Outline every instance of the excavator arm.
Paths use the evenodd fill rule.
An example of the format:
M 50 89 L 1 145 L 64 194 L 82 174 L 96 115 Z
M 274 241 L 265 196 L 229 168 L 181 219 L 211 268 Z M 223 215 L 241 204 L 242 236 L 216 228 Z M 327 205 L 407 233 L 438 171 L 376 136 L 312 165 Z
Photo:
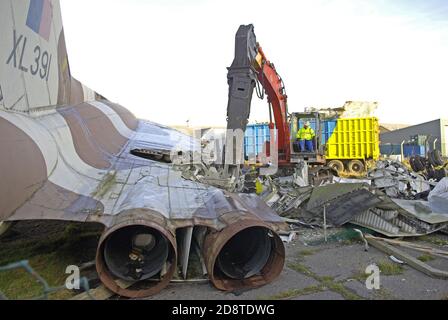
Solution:
M 262 49 L 257 42 L 253 25 L 244 25 L 239 28 L 236 36 L 235 53 L 235 58 L 228 72 L 229 96 L 227 112 L 227 130 L 226 147 L 232 145 L 233 149 L 231 153 L 226 150 L 225 164 L 236 164 L 234 155 L 241 154 L 243 150 L 244 139 L 234 140 L 235 136 L 228 133 L 235 132 L 245 132 L 250 115 L 253 92 L 257 84 L 257 80 L 261 85 L 268 98 L 270 118 L 270 129 L 277 129 L 277 139 L 279 159 L 280 166 L 289 163 L 290 155 L 290 132 L 288 120 L 287 99 L 283 82 L 276 70 L 274 64 L 267 59 Z M 272 120 L 272 114 L 275 121 L 275 126 Z
M 257 73 L 253 64 L 258 55 L 258 47 L 253 25 L 241 26 L 238 31 L 236 36 L 235 55 L 234 61 L 228 71 L 229 96 L 228 103 L 227 114 L 228 130 L 235 130 L 240 129 L 245 132 L 249 118 L 251 103 L 254 89 L 256 85 L 257 77 Z
M 288 119 L 288 111 L 286 90 L 282 79 L 276 70 L 275 66 L 266 57 L 261 47 L 258 45 L 258 58 L 256 59 L 258 68 L 258 79 L 265 91 L 268 99 L 270 116 L 270 129 L 277 129 L 277 137 L 279 160 L 280 165 L 289 163 L 291 143 L 290 142 L 290 127 Z M 272 113 L 275 121 L 275 127 L 272 121 Z

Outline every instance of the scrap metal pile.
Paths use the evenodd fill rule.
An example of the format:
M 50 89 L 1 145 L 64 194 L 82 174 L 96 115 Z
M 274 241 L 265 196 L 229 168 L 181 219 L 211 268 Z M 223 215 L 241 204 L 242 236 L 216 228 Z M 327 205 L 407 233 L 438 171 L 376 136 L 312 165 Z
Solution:
M 434 150 L 429 152 L 426 158 L 419 156 L 415 156 L 410 158 L 410 165 L 412 169 L 416 172 L 420 172 L 424 175 L 429 179 L 434 179 L 438 181 L 448 176 L 447 164 L 444 163 L 443 159 L 439 150 Z
M 294 177 L 282 178 L 268 178 L 264 181 L 265 189 L 261 196 L 280 216 L 294 220 L 297 224 L 313 227 L 337 227 L 349 223 L 365 227 L 390 237 L 402 237 L 426 235 L 440 230 L 448 231 L 448 178 L 438 179 L 429 179 L 423 174 L 414 172 L 399 162 L 385 161 L 379 161 L 374 169 L 369 171 L 366 178 L 352 179 L 347 179 L 335 177 L 334 182 L 319 186 L 299 186 Z

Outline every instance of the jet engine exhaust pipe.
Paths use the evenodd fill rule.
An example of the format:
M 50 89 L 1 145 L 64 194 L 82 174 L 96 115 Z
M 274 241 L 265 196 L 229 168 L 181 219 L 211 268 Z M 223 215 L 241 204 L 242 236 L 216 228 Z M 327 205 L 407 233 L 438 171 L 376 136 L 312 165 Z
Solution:
M 108 230 L 102 235 L 97 252 L 96 265 L 100 279 L 106 287 L 118 295 L 130 298 L 140 298 L 150 296 L 159 292 L 168 285 L 175 272 L 177 260 L 177 250 L 175 237 L 166 229 L 152 222 L 139 220 L 120 224 Z M 133 290 L 129 284 L 138 282 L 138 288 Z
M 204 258 L 210 280 L 217 289 L 225 291 L 231 291 L 239 289 L 249 289 L 259 287 L 269 283 L 279 276 L 283 268 L 285 260 L 285 249 L 283 243 L 278 235 L 269 227 L 259 221 L 249 220 L 244 220 L 233 224 L 219 232 L 213 232 L 206 236 L 204 244 Z

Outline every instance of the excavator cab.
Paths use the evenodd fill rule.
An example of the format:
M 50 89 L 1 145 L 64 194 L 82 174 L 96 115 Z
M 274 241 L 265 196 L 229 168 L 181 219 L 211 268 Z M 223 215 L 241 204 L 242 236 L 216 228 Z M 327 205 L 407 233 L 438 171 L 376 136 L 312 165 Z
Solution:
M 325 162 L 324 154 L 325 154 L 324 146 L 322 144 L 322 125 L 321 119 L 319 113 L 315 112 L 308 113 L 293 113 L 290 120 L 291 126 L 291 139 L 291 163 L 298 163 L 305 160 L 308 164 L 324 164 Z M 313 150 L 311 151 L 307 149 L 303 150 L 300 146 L 296 137 L 297 133 L 301 127 L 302 129 L 307 121 L 309 122 L 311 127 L 315 132 L 315 136 L 312 142 L 313 144 Z

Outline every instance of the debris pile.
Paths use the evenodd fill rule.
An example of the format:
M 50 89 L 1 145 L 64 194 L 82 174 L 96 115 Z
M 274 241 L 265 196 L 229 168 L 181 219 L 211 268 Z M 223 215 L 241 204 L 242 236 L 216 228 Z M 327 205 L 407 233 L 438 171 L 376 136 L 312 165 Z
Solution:
M 410 166 L 414 172 L 418 172 L 424 175 L 428 179 L 433 179 L 436 181 L 441 181 L 444 177 L 448 177 L 448 167 L 447 169 L 448 164 L 443 159 L 439 150 L 436 150 L 429 152 L 426 158 L 420 156 L 410 157 Z
M 423 175 L 413 172 L 401 163 L 388 160 L 378 162 L 376 167 L 368 173 L 368 177 L 372 180 L 372 186 L 381 190 L 386 193 L 389 197 L 407 199 L 418 199 L 428 193 L 432 185 L 436 184 L 427 180 Z
M 224 173 L 222 168 L 207 165 L 203 164 L 196 164 L 192 165 L 188 164 L 178 164 L 174 166 L 174 170 L 180 170 L 184 179 L 201 183 L 222 189 L 232 192 L 236 190 L 239 183 L 241 179 L 234 176 L 229 176 L 225 177 Z
M 281 216 L 296 224 L 314 227 L 338 227 L 349 223 L 365 227 L 389 237 L 404 237 L 425 235 L 448 228 L 448 177 L 438 182 L 427 179 L 424 175 L 414 172 L 399 162 L 387 161 L 379 161 L 376 167 L 368 173 L 367 178 L 353 179 L 335 178 L 333 182 L 320 186 L 300 186 L 293 176 L 284 178 L 266 179 L 265 184 L 267 190 L 261 195 L 267 204 Z

